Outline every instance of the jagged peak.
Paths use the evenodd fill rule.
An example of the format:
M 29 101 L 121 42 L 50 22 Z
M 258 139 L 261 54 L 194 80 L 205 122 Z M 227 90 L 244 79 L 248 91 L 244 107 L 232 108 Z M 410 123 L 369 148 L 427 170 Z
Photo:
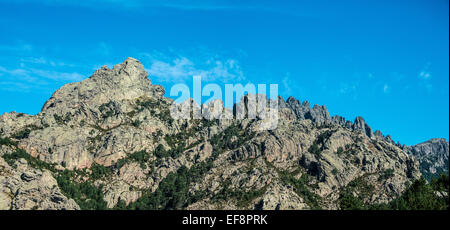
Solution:
M 144 67 L 141 62 L 134 58 L 129 57 L 121 63 L 116 65 L 111 69 L 106 66 L 103 66 L 97 70 L 88 78 L 80 82 L 71 83 L 65 85 L 56 91 L 52 96 L 44 105 L 41 112 L 54 107 L 62 107 L 63 111 L 68 109 L 64 107 L 73 108 L 77 108 L 82 104 L 88 104 L 95 106 L 113 100 L 119 101 L 124 100 L 130 100 L 145 95 L 152 97 L 161 97 L 164 92 L 163 86 L 153 86 Z
M 310 104 L 306 99 L 302 104 L 303 107 L 307 107 L 310 108 Z
M 148 79 L 148 74 L 145 69 L 142 63 L 136 59 L 131 57 L 129 57 L 121 63 L 114 65 L 113 69 L 109 69 L 106 65 L 102 66 L 100 69 L 96 70 L 90 78 L 95 80 L 96 79 L 105 79 L 123 77 L 128 77 L 133 80 L 137 80 Z
M 298 100 L 292 96 L 289 96 L 286 101 L 287 104 L 291 106 L 290 107 L 298 105 L 299 107 L 300 105 L 301 104 L 299 100 Z
M 123 69 L 132 68 L 140 70 L 145 71 L 143 64 L 138 60 L 134 58 L 130 57 L 129 57 L 121 63 L 120 64 L 116 64 L 113 68 L 114 69 Z
M 430 142 L 449 142 L 444 138 L 433 138 L 428 141 Z
M 313 109 L 319 110 L 324 109 L 322 110 L 327 110 L 327 107 L 324 105 L 322 105 L 314 104 Z
M 365 120 L 362 116 L 358 116 L 356 117 L 354 122 L 356 123 L 357 122 L 364 122 L 365 124 Z
M 433 143 L 447 143 L 448 141 L 444 138 L 432 138 L 424 142 L 418 144 Z

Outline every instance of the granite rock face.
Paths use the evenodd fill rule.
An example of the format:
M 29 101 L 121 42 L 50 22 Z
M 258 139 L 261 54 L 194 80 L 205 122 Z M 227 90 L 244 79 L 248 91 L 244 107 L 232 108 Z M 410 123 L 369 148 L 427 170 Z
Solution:
M 355 131 L 360 131 L 368 137 L 372 139 L 383 140 L 393 143 L 395 143 L 389 135 L 385 136 L 378 129 L 374 133 L 371 127 L 366 122 L 363 117 L 356 117 L 354 122 L 348 121 L 344 117 L 337 115 L 331 117 L 326 107 L 324 106 L 314 105 L 311 109 L 309 101 L 301 102 L 293 97 L 289 97 L 285 102 L 279 95 L 278 100 L 279 108 L 281 109 L 288 108 L 292 110 L 298 120 L 303 120 L 308 119 L 319 125 L 324 125 L 332 123 L 349 129 Z
M 69 199 L 62 194 L 55 179 L 49 171 L 45 170 L 41 170 L 30 167 L 24 159 L 19 160 L 13 164 L 14 168 L 7 164 L 3 158 L 0 158 L 0 210 L 29 210 L 33 209 L 48 210 L 76 210 L 80 209 L 76 202 L 72 199 Z
M 439 176 L 440 173 L 449 173 L 449 143 L 446 139 L 442 138 L 435 138 L 419 144 L 405 147 L 406 152 L 412 155 L 419 161 L 420 165 L 420 169 L 423 175 L 428 178 Z
M 187 171 L 196 176 L 179 184 L 186 187 L 184 199 L 173 201 L 166 197 L 170 203 L 155 208 L 218 209 L 340 209 L 340 194 L 351 186 L 355 195 L 362 193 L 361 188 L 371 187 L 370 192 L 365 191 L 363 201 L 368 204 L 388 202 L 399 195 L 405 188 L 407 184 L 420 177 L 419 164 L 417 160 L 379 131 L 373 132 L 369 125 L 359 116 L 353 123 L 340 116 L 331 117 L 326 107 L 302 102 L 290 96 L 285 102 L 281 97 L 274 101 L 269 100 L 263 95 L 247 95 L 232 109 L 223 107 L 224 103 L 220 99 L 201 106 L 191 99 L 175 106 L 172 99 L 164 97 L 165 88 L 151 83 L 141 63 L 135 59 L 130 58 L 110 69 L 103 67 L 86 80 L 65 85 L 55 92 L 44 105 L 41 112 L 34 116 L 13 112 L 0 115 L 0 136 L 3 141 L 0 147 L 0 153 L 5 160 L 0 159 L 0 209 L 79 209 L 82 205 L 74 203 L 70 192 L 64 191 L 56 179 L 64 173 L 74 173 L 73 183 L 88 183 L 97 188 L 107 208 L 129 207 L 150 195 L 161 194 L 176 177 Z M 31 158 L 14 158 L 11 153 L 20 149 L 25 150 Z M 173 113 L 188 110 L 187 116 L 176 118 Z M 268 108 L 263 105 L 277 105 Z
M 331 118 L 327 109 L 325 106 L 314 105 L 311 109 L 310 104 L 307 100 L 302 103 L 298 100 L 293 97 L 289 97 L 286 101 L 286 106 L 291 109 L 299 120 L 309 119 L 318 124 L 325 124 L 331 122 Z M 283 104 L 285 103 L 280 103 Z
M 142 113 L 137 116 L 130 116 L 138 105 L 137 103 L 150 100 L 159 101 L 166 103 L 171 100 L 162 98 L 165 90 L 160 86 L 152 85 L 141 63 L 135 59 L 129 58 L 124 63 L 116 65 L 113 69 L 103 67 L 87 79 L 80 82 L 65 85 L 55 92 L 52 96 L 44 105 L 41 112 L 35 116 L 20 116 L 16 113 L 6 114 L 0 117 L 0 125 L 2 134 L 7 136 L 26 131 L 28 136 L 19 138 L 19 145 L 33 156 L 49 162 L 59 164 L 69 169 L 90 167 L 92 163 L 96 162 L 107 166 L 124 156 L 126 152 L 132 152 L 147 148 L 152 148 L 154 142 L 144 143 L 146 136 L 150 136 L 158 130 L 169 128 L 157 119 L 149 119 L 142 121 L 138 119 L 155 117 Z M 142 128 L 138 129 L 129 124 L 140 123 Z M 105 141 L 106 139 L 115 141 Z

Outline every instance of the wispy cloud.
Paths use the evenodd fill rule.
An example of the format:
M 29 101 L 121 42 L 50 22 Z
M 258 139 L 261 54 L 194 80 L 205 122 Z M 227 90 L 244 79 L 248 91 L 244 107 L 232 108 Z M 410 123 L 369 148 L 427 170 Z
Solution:
M 57 81 L 71 81 L 69 82 L 80 81 L 82 80 L 86 77 L 76 72 L 61 72 L 48 70 L 34 69 L 29 69 L 30 73 L 30 74 L 35 75 L 49 79 Z
M 427 62 L 418 75 L 422 82 L 420 82 L 420 85 L 424 87 L 428 92 L 431 92 L 433 90 L 433 86 L 430 80 L 432 77 L 431 70 L 430 72 L 431 63 L 429 62 Z
M 30 68 L 8 69 L 4 67 L 0 66 L 0 73 L 3 73 L 2 80 L 7 78 L 7 74 L 11 78 L 28 82 L 35 82 L 39 79 L 45 78 L 56 81 L 78 81 L 83 80 L 84 76 L 76 72 L 62 72 L 40 69 Z
M 116 7 L 129 8 L 136 8 L 144 5 L 146 1 L 138 0 L 92 0 L 88 1 L 66 0 L 4 0 L 4 1 L 24 4 L 27 3 L 40 4 L 52 6 L 73 6 L 91 8 L 112 8 Z
M 20 68 L 16 69 L 9 69 L 2 66 L 0 66 L 0 74 L 2 74 L 0 79 L 1 79 L 2 82 L 7 80 L 8 79 L 13 79 L 21 81 L 30 82 L 34 82 L 37 80 L 36 78 L 29 75 L 29 71 L 25 69 Z
M 53 67 L 64 67 L 62 66 L 69 67 L 73 67 L 76 65 L 69 63 L 68 63 L 61 61 L 54 60 L 43 57 L 34 57 L 30 56 L 32 57 L 26 57 L 20 58 L 20 61 L 23 67 L 25 64 L 26 63 L 42 65 L 47 65 Z
M 29 52 L 33 50 L 33 46 L 29 44 L 20 42 L 20 43 L 15 44 L 11 45 L 0 45 L 0 51 L 5 52 Z
M 55 63 L 51 64 L 44 58 L 33 59 L 31 58 L 26 58 L 29 62 L 40 68 L 36 68 L 30 67 L 22 62 L 19 68 L 15 68 L 0 66 L 0 88 L 2 91 L 17 92 L 29 92 L 31 91 L 43 93 L 51 93 L 54 89 L 54 84 L 58 85 L 70 82 L 83 80 L 84 76 L 76 72 L 63 72 L 50 70 L 50 68 L 54 68 Z
M 150 0 L 92 0 L 88 1 L 70 0 L 2 0 L 9 2 L 26 4 L 25 3 L 43 4 L 49 6 L 58 6 L 79 7 L 88 8 L 92 10 L 126 11 L 143 12 L 147 13 L 157 12 L 161 9 L 169 9 L 183 11 L 255 11 L 282 14 L 286 14 L 294 16 L 307 17 L 316 17 L 315 13 L 308 12 L 295 9 L 287 9 L 275 4 L 264 4 L 258 1 L 240 1 L 218 0 Z
M 0 81 L 0 86 L 3 91 L 14 92 L 28 92 L 34 87 L 28 84 L 25 84 L 21 82 L 9 81 Z
M 383 92 L 386 93 L 384 94 L 389 93 L 390 88 L 388 84 L 386 82 L 383 87 Z
M 346 82 L 340 83 L 338 90 L 341 95 L 348 95 L 352 97 L 355 101 L 358 97 L 358 88 L 359 82 L 355 81 L 356 82 Z
M 169 82 L 174 81 L 184 81 L 187 77 L 192 76 L 194 68 L 194 64 L 188 59 L 183 57 L 184 58 L 177 58 L 174 60 L 169 62 L 165 62 L 160 60 L 154 60 L 151 66 L 147 71 L 149 72 L 150 76 L 157 76 L 160 80 Z
M 88 1 L 66 0 L 13 0 L 5 0 L 10 2 L 31 3 L 39 3 L 47 5 L 66 6 L 73 6 L 91 8 L 97 9 L 104 8 L 119 9 L 116 7 L 120 7 L 120 9 L 137 9 L 145 7 L 158 7 L 171 8 L 185 10 L 220 10 L 250 8 L 251 5 L 238 4 L 239 8 L 232 2 L 220 0 L 196 0 L 192 1 L 182 0 L 173 0 L 169 1 L 163 0 L 154 0 L 150 1 L 146 0 L 94 0 Z
M 97 52 L 101 55 L 105 56 L 109 56 L 111 54 L 111 50 L 112 50 L 111 46 L 104 42 L 100 42 L 98 45 Z
M 429 69 L 431 65 L 431 64 L 429 61 L 419 73 L 419 77 L 424 79 L 428 79 L 431 78 L 431 71 L 430 73 Z
M 195 76 L 201 76 L 203 81 L 219 81 L 224 82 L 232 80 L 244 80 L 244 75 L 238 60 L 231 58 L 221 58 L 214 54 L 200 54 L 195 57 L 178 56 L 172 57 L 170 55 L 166 55 L 160 52 L 155 52 L 155 55 L 145 54 L 145 57 L 149 59 L 149 67 L 147 70 L 151 78 L 157 78 L 157 81 L 164 82 L 183 82 Z
M 288 95 L 291 95 L 292 94 L 292 90 L 291 86 L 293 85 L 291 80 L 290 77 L 290 73 L 286 73 L 286 76 L 282 79 L 282 83 L 284 92 L 285 93 Z
M 26 50 L 26 53 L 20 52 L 11 52 L 9 61 L 0 64 L 0 81 L 2 85 L 2 90 L 26 90 L 31 88 L 38 89 L 44 88 L 52 91 L 63 84 L 83 80 L 94 68 L 97 69 L 106 64 L 113 62 L 110 67 L 117 63 L 111 56 L 118 56 L 112 46 L 104 42 L 100 42 L 85 55 L 100 56 L 101 61 L 96 64 L 90 63 L 73 63 L 70 61 L 48 57 L 46 47 L 35 47 L 31 45 L 22 45 L 4 46 L 0 47 L 4 50 L 12 51 L 15 50 Z M 134 56 L 142 62 L 149 72 L 150 78 L 156 82 L 176 83 L 190 81 L 193 76 L 201 76 L 205 82 L 212 81 L 226 82 L 233 81 L 239 81 L 245 79 L 240 63 L 237 58 L 231 57 L 221 51 L 213 51 L 205 47 L 197 47 L 197 48 L 178 50 L 170 49 L 163 51 L 153 51 L 149 53 L 136 52 L 136 50 L 129 52 L 129 56 Z

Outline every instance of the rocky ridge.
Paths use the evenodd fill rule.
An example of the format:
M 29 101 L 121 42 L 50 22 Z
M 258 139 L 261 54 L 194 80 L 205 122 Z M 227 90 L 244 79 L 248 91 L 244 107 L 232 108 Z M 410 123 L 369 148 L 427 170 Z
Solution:
M 0 161 L 0 193 L 2 209 L 54 209 L 104 208 L 165 209 L 338 209 L 342 208 L 341 200 L 349 196 L 368 204 L 385 203 L 396 197 L 414 180 L 420 177 L 419 162 L 378 130 L 374 132 L 360 116 L 353 123 L 338 116 L 330 117 L 326 107 L 317 105 L 311 107 L 308 101 L 301 102 L 292 97 L 286 99 L 278 98 L 278 121 L 276 129 L 264 130 L 259 128 L 273 125 L 268 118 L 266 109 L 257 107 L 257 119 L 173 119 L 170 114 L 173 100 L 164 97 L 164 88 L 151 83 L 141 63 L 135 59 L 130 58 L 111 69 L 103 67 L 86 80 L 65 85 L 55 92 L 44 105 L 41 112 L 34 116 L 13 112 L 0 115 L 0 156 L 9 161 Z M 213 101 L 207 105 L 198 105 L 191 99 L 180 106 L 195 105 L 192 113 L 201 113 L 211 117 L 231 118 L 238 108 L 243 108 L 248 114 L 250 102 L 261 95 L 247 95 L 233 110 L 225 109 L 222 101 Z M 14 191 L 31 187 L 46 191 L 39 196 L 31 192 L 22 196 L 34 200 L 30 205 L 11 201 L 16 199 Z M 87 186 L 95 191 L 88 194 L 74 194 L 73 188 L 83 188 Z M 14 188 L 7 190 L 10 178 L 18 178 Z M 29 154 L 30 158 L 14 153 L 22 150 Z M 30 185 L 34 181 L 41 181 L 35 185 Z

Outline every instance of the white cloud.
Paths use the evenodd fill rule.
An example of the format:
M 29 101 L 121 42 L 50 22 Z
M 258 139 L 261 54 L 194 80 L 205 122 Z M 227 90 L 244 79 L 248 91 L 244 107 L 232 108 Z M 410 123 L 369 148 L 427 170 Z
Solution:
M 5 81 L 6 78 L 9 78 L 21 81 L 31 82 L 35 82 L 37 79 L 34 77 L 30 76 L 29 71 L 25 69 L 8 69 L 4 67 L 0 66 L 0 73 L 2 73 L 2 81 Z
M 146 70 L 149 72 L 150 78 L 157 78 L 157 81 L 166 82 L 183 82 L 195 76 L 201 76 L 203 81 L 220 81 L 224 82 L 232 80 L 244 80 L 244 75 L 238 61 L 234 59 L 221 59 L 216 56 L 218 55 L 197 55 L 204 57 L 194 59 L 183 56 L 179 56 L 174 58 L 171 58 L 166 55 L 163 55 L 159 52 L 155 52 L 158 54 L 153 56 L 148 54 L 143 55 L 150 59 L 150 67 Z
M 419 75 L 421 77 L 425 79 L 429 79 L 431 76 L 431 74 L 430 73 L 425 71 L 421 71 Z
M 282 84 L 284 89 L 283 89 L 285 94 L 290 95 L 292 94 L 292 87 L 291 89 L 292 81 L 290 79 L 290 73 L 286 73 L 286 75 L 282 80 Z
M 84 65 L 76 65 L 66 62 L 49 58 L 41 53 L 47 49 L 40 47 L 36 47 L 28 43 L 22 41 L 18 41 L 13 45 L 0 45 L 0 51 L 11 53 L 12 54 L 7 54 L 11 60 L 17 60 L 17 62 L 11 65 L 5 63 L 0 66 L 0 80 L 2 84 L 2 89 L 11 88 L 17 86 L 17 90 L 34 88 L 47 87 L 53 83 L 63 83 L 79 81 L 85 78 L 84 76 L 77 71 L 67 71 L 68 67 L 79 67 Z
M 73 64 L 69 64 L 61 61 L 51 60 L 44 57 L 25 57 L 20 59 L 21 63 L 22 68 L 23 67 L 26 65 L 23 63 L 27 63 L 41 65 L 48 65 L 54 67 L 63 66 L 67 66 L 71 67 L 75 66 Z
M 419 73 L 419 77 L 421 77 L 423 79 L 427 79 L 431 78 L 431 71 L 430 73 L 429 68 L 431 65 L 432 64 L 428 62 L 425 66 Z
M 1 81 L 0 84 L 0 86 L 3 91 L 16 92 L 29 92 L 33 87 L 33 86 L 19 82 L 11 81 Z
M 104 42 L 100 42 L 98 45 L 97 52 L 101 55 L 105 56 L 109 56 L 111 53 L 111 48 L 112 50 L 111 46 Z
M 354 100 L 357 100 L 359 96 L 359 89 L 358 91 L 359 85 L 359 81 L 355 81 L 351 82 L 341 82 L 338 88 L 338 94 L 343 95 L 350 97 Z
M 433 86 L 430 82 L 432 75 L 429 69 L 430 69 L 431 63 L 429 62 L 425 64 L 425 65 L 419 73 L 419 79 L 420 77 L 423 81 L 419 83 L 421 86 L 425 88 L 428 92 L 432 92 L 433 90 Z
M 339 91 L 341 94 L 345 94 L 354 93 L 356 92 L 356 90 L 358 83 L 354 82 L 356 83 L 341 83 L 340 86 Z
M 383 92 L 386 93 L 388 93 L 390 89 L 390 88 L 388 84 L 384 84 L 383 88 Z
M 158 60 L 153 61 L 152 65 L 148 70 L 150 77 L 157 76 L 160 80 L 169 82 L 176 81 L 183 81 L 187 78 L 193 74 L 194 66 L 190 60 L 186 58 L 178 58 L 170 62 L 166 62 Z
M 19 44 L 11 45 L 0 45 L 0 51 L 13 52 L 29 52 L 33 50 L 33 46 L 29 44 L 25 43 L 17 43 Z
M 30 69 L 30 74 L 35 75 L 57 81 L 72 81 L 70 82 L 80 81 L 84 79 L 84 76 L 76 72 L 62 72 L 46 70 L 36 69 Z
M 146 53 L 137 53 L 137 56 L 147 69 L 150 78 L 156 82 L 185 82 L 192 79 L 192 77 L 197 75 L 202 76 L 202 80 L 206 81 L 214 81 L 227 82 L 233 80 L 241 80 L 245 79 L 240 63 L 236 59 L 219 55 L 220 51 L 212 51 L 204 47 L 199 47 L 182 51 L 170 49 L 164 52 L 152 52 L 151 55 Z M 83 80 L 86 76 L 79 71 L 91 70 L 88 66 L 81 63 L 72 64 L 61 60 L 54 60 L 43 55 L 40 51 L 46 49 L 33 49 L 31 45 L 18 45 L 16 46 L 0 46 L 0 49 L 7 50 L 30 50 L 26 53 L 14 52 L 17 63 L 11 65 L 3 64 L 0 68 L 0 80 L 4 90 L 7 84 L 14 88 L 13 85 L 22 84 L 18 89 L 27 89 L 22 85 L 27 84 L 33 89 L 44 88 L 50 88 L 55 84 L 79 81 Z M 95 48 L 91 50 L 92 54 L 111 56 L 112 50 L 108 43 L 100 42 Z M 103 66 L 104 62 L 100 65 L 91 66 Z
M 42 78 L 58 81 L 78 81 L 83 80 L 84 76 L 76 72 L 60 72 L 40 69 L 30 68 L 8 69 L 4 67 L 0 66 L 0 73 L 2 73 L 2 81 L 6 81 L 7 77 L 8 78 L 15 81 L 23 82 L 27 82 L 35 84 L 47 84 L 49 83 Z

